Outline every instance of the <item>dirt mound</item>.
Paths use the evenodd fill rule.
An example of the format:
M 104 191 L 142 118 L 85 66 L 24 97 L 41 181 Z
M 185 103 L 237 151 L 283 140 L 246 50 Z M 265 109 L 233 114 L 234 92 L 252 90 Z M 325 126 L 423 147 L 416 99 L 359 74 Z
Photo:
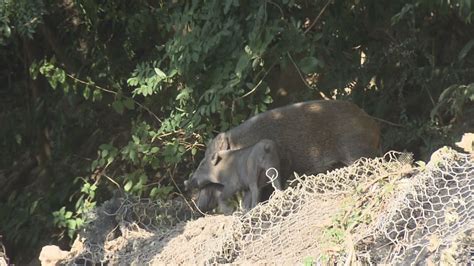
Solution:
M 468 263 L 470 250 L 474 250 L 473 240 L 474 218 L 474 161 L 471 154 L 457 152 L 449 148 L 443 148 L 434 153 L 428 164 L 420 163 L 414 164 L 409 154 L 390 152 L 382 158 L 359 160 L 351 166 L 315 176 L 298 176 L 287 190 L 275 192 L 267 203 L 261 204 L 247 213 L 236 213 L 232 216 L 212 215 L 194 220 L 193 214 L 184 202 L 176 200 L 167 204 L 141 200 L 121 199 L 114 203 L 112 208 L 103 207 L 95 216 L 105 215 L 113 222 L 104 222 L 103 218 L 95 217 L 106 230 L 99 234 L 94 222 L 85 231 L 93 232 L 94 238 L 78 237 L 76 250 L 71 251 L 67 262 L 72 263 L 79 259 L 116 264 L 197 264 L 220 263 L 268 263 L 275 264 L 352 262 L 402 264 L 417 262 L 448 263 Z

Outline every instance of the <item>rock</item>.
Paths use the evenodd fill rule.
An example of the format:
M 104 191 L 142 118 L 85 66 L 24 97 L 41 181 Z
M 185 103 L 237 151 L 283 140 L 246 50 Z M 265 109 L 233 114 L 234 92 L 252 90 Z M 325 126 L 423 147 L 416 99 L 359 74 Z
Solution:
M 470 153 L 474 153 L 474 133 L 465 133 L 462 138 L 461 141 L 457 142 L 456 141 L 456 145 L 464 150 L 465 152 Z
M 8 266 L 7 262 L 6 262 L 5 258 L 1 257 L 0 258 L 0 266 Z
M 67 257 L 69 252 L 61 250 L 58 246 L 53 245 L 49 245 L 43 247 L 40 253 L 39 260 L 41 261 L 41 265 L 44 266 L 51 266 L 60 265 L 59 261 L 63 260 Z

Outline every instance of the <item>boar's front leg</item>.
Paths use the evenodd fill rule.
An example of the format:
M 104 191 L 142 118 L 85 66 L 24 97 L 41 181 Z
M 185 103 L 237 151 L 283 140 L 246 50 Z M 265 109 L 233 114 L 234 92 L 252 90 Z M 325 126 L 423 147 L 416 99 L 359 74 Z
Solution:
M 260 192 L 257 183 L 251 183 L 249 189 L 250 189 L 251 199 L 251 207 L 249 208 L 254 208 L 257 204 L 259 200 Z
M 233 209 L 227 202 L 228 197 L 228 193 L 223 185 L 217 184 L 209 184 L 200 189 L 198 199 L 197 206 L 201 212 L 207 212 L 212 210 L 217 207 L 221 213 L 227 214 L 231 213 Z
M 222 213 L 228 215 L 226 214 L 230 214 L 233 212 L 233 208 L 228 204 L 227 200 L 233 195 L 231 191 L 224 185 L 225 186 L 219 185 L 222 187 L 217 191 L 216 192 L 216 196 L 218 204 L 219 210 Z
M 222 214 L 226 214 L 227 215 L 232 213 L 233 212 L 233 208 L 227 203 L 227 201 L 221 198 L 218 198 L 218 202 L 219 210 Z
M 244 198 L 243 200 L 244 204 L 244 210 L 248 211 L 249 210 L 252 208 L 252 195 L 249 190 L 245 190 L 243 194 Z

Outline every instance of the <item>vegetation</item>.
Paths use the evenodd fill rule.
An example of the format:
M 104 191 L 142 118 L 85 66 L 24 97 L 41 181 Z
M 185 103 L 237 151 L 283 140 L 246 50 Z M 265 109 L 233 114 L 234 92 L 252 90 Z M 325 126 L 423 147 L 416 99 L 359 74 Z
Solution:
M 110 1 L 78 0 L 0 0 L 0 170 L 0 231 L 10 256 L 18 263 L 30 261 L 41 244 L 54 241 L 67 246 L 83 222 L 85 212 L 119 192 L 167 200 L 180 192 L 182 181 L 187 178 L 202 155 L 204 145 L 216 132 L 225 130 L 264 110 L 297 101 L 327 98 L 348 99 L 355 102 L 373 116 L 396 123 L 398 127 L 383 122 L 383 149 L 410 150 L 419 158 L 426 158 L 432 150 L 451 141 L 462 132 L 473 128 L 473 117 L 474 85 L 474 29 L 471 23 L 474 7 L 472 0 L 420 0 L 398 1 L 356 0 L 286 0 L 240 1 L 235 0 L 179 1 L 124 0 Z

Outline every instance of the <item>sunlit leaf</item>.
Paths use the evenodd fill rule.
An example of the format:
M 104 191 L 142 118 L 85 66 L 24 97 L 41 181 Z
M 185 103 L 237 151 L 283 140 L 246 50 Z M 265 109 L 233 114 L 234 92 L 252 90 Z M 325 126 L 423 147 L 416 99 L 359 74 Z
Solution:
M 130 191 L 131 187 L 132 189 L 133 183 L 130 179 L 126 184 L 125 183 L 124 189 L 126 192 Z
M 160 69 L 158 68 L 154 68 L 155 73 L 156 73 L 160 80 L 166 78 L 166 74 Z

